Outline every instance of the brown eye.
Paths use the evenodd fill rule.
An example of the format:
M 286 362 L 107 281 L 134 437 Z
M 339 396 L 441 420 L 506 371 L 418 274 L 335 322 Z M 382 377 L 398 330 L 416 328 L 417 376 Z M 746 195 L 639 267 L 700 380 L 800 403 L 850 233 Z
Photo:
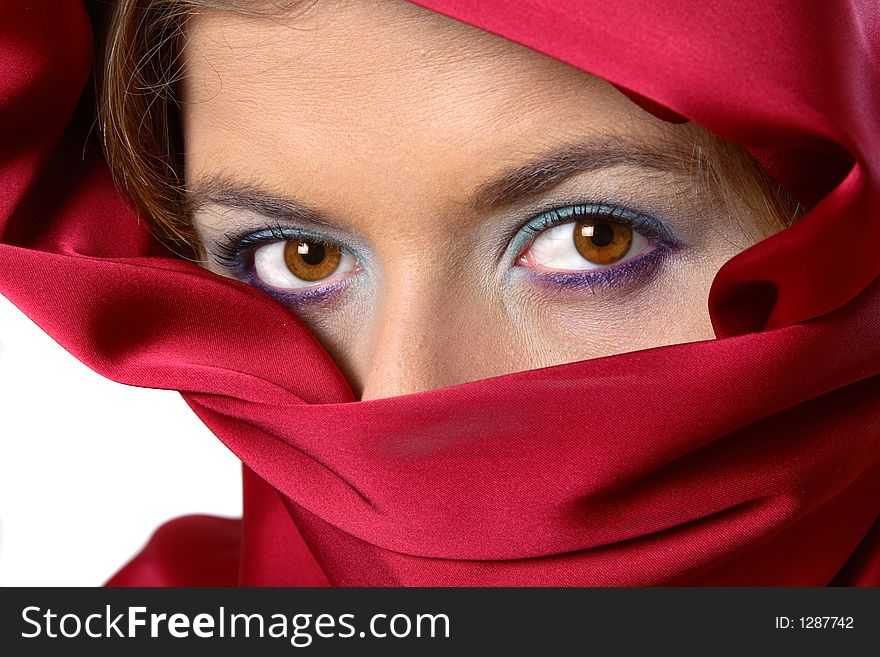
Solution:
M 317 281 L 325 278 L 335 272 L 342 258 L 341 250 L 332 245 L 308 241 L 292 241 L 286 243 L 284 247 L 284 261 L 286 266 L 293 275 L 300 279 L 307 281 Z
M 591 219 L 575 222 L 573 237 L 576 249 L 581 256 L 593 263 L 602 265 L 614 263 L 624 257 L 629 251 L 633 242 L 633 231 L 629 226 L 614 222 Z

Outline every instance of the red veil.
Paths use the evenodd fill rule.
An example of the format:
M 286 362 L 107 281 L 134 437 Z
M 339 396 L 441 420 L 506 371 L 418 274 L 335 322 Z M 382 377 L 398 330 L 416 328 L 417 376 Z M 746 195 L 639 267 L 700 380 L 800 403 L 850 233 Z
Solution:
M 419 0 L 417 4 L 492 32 L 611 81 L 651 111 L 686 117 L 751 152 L 811 210 L 801 221 L 725 262 L 712 283 L 708 306 L 717 338 L 536 369 L 394 398 L 358 401 L 330 357 L 290 311 L 253 287 L 216 276 L 163 250 L 115 193 L 99 151 L 82 149 L 92 118 L 87 100 L 78 104 L 91 66 L 91 32 L 82 3 L 0 0 L 0 291 L 78 358 L 106 377 L 129 384 L 179 390 L 194 411 L 244 462 L 244 510 L 241 522 L 198 515 L 170 521 L 108 583 L 129 585 L 880 585 L 880 13 L 874 0 L 816 2 L 749 0 L 668 1 L 518 0 L 498 4 L 461 0 Z

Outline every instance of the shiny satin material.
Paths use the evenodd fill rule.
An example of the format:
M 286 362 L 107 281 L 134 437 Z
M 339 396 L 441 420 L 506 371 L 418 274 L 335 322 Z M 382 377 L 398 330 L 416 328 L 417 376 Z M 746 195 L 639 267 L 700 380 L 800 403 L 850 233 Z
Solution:
M 800 222 L 736 255 L 717 273 L 707 302 L 717 339 L 655 348 L 523 372 L 387 399 L 357 401 L 334 363 L 292 312 L 248 285 L 215 276 L 162 250 L 114 192 L 99 152 L 81 150 L 92 117 L 85 101 L 67 126 L 90 67 L 88 19 L 78 2 L 36 3 L 0 0 L 0 178 L 0 290 L 75 356 L 103 375 L 128 384 L 179 390 L 196 413 L 244 462 L 244 513 L 241 522 L 200 516 L 177 519 L 161 527 L 144 550 L 110 579 L 115 585 L 880 585 L 880 104 L 880 17 L 873 2 L 676 2 L 658 12 L 656 3 L 528 0 L 493 4 L 459 0 L 419 0 L 416 4 L 495 33 L 609 80 L 651 112 L 690 119 L 750 150 L 778 180 L 812 208 Z

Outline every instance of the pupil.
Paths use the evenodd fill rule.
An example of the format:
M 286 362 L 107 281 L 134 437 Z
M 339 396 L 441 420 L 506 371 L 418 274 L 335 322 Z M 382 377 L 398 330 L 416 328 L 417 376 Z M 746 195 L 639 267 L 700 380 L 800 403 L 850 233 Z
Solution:
M 614 237 L 614 232 L 612 227 L 607 223 L 602 222 L 600 223 L 596 223 L 593 228 L 593 234 L 591 238 L 592 243 L 597 246 L 606 246 L 612 242 Z
M 324 259 L 325 253 L 324 246 L 318 243 L 306 243 L 308 251 L 300 254 L 303 261 L 310 265 L 317 265 Z

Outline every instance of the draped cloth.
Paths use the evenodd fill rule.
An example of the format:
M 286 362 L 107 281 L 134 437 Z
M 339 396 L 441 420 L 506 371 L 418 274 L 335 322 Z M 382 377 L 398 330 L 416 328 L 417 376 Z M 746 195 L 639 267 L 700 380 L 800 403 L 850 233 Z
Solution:
M 874 0 L 821 2 L 693 0 L 668 3 L 526 0 L 490 4 L 467 0 L 418 0 L 416 4 L 516 42 L 607 80 L 645 108 L 671 120 L 688 119 L 749 150 L 776 179 L 810 209 L 804 219 L 733 256 L 716 272 L 707 303 L 716 338 L 540 368 L 392 398 L 358 401 L 334 362 L 292 311 L 248 285 L 212 274 L 162 248 L 115 190 L 95 139 L 87 140 L 95 115 L 86 85 L 92 62 L 91 24 L 81 1 L 0 1 L 0 291 L 73 355 L 107 378 L 130 385 L 178 390 L 195 413 L 244 462 L 242 520 L 189 515 L 163 524 L 139 553 L 107 582 L 111 585 L 847 585 L 880 585 L 880 12 Z

